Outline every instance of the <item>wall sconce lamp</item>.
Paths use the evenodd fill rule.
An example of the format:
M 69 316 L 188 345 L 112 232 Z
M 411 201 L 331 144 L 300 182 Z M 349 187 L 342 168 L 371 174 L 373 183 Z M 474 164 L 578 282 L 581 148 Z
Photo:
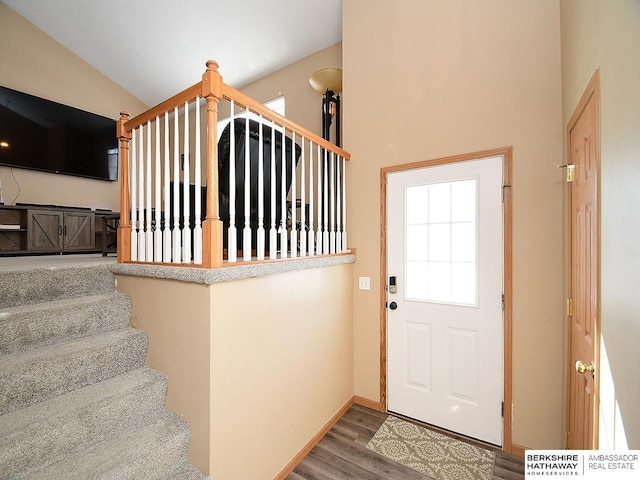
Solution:
M 323 96 L 322 107 L 322 137 L 330 142 L 330 129 L 334 115 L 336 120 L 335 125 L 335 144 L 339 147 L 341 146 L 340 129 L 340 95 L 342 88 L 342 70 L 338 68 L 327 68 L 316 71 L 310 78 L 309 82 L 312 88 L 319 94 Z

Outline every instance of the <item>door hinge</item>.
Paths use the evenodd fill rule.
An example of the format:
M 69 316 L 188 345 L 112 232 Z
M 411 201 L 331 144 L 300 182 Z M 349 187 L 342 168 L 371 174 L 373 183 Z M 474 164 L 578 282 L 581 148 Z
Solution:
M 501 402 L 501 417 L 504 418 L 504 402 Z
M 505 308 L 505 296 L 503 293 L 501 296 L 501 308 L 504 312 Z
M 512 185 L 510 184 L 504 184 L 502 187 L 501 200 L 504 204 L 505 193 L 505 189 L 507 188 L 511 188 Z
M 572 298 L 567 298 L 566 301 L 566 315 L 568 316 L 572 316 L 573 314 L 573 303 Z
M 569 183 L 573 182 L 575 173 L 575 165 L 571 164 L 567 164 L 565 165 L 559 165 L 556 167 L 561 168 L 566 168 L 566 175 L 565 179 L 567 183 Z

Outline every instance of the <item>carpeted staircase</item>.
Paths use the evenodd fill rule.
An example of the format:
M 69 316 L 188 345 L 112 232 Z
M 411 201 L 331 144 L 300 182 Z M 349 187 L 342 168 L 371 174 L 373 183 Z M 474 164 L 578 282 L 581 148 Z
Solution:
M 145 366 L 147 339 L 145 332 L 130 327 L 130 299 L 126 296 L 115 292 L 113 275 L 107 264 L 53 268 L 19 269 L 0 272 L 0 479 L 201 479 L 206 478 L 185 460 L 190 428 L 181 418 L 165 410 L 166 379 L 161 373 Z

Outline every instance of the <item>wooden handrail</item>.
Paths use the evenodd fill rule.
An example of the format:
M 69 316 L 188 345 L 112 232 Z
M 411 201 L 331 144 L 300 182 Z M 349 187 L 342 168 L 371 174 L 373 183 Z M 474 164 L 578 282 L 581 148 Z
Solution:
M 221 98 L 232 100 L 239 106 L 250 110 L 262 116 L 269 121 L 273 121 L 277 124 L 302 135 L 307 139 L 335 153 L 350 161 L 350 154 L 346 151 L 307 129 L 298 125 L 242 92 L 226 84 L 221 83 Z M 203 82 L 199 82 L 146 111 L 126 121 L 124 127 L 128 132 L 175 108 L 192 101 L 203 92 Z
M 132 118 L 126 122 L 124 126 L 127 131 L 130 131 L 153 120 L 157 117 L 167 112 L 176 107 L 181 107 L 185 103 L 193 101 L 197 96 L 201 95 L 202 89 L 202 82 L 198 82 L 190 87 L 175 95 L 152 108 Z

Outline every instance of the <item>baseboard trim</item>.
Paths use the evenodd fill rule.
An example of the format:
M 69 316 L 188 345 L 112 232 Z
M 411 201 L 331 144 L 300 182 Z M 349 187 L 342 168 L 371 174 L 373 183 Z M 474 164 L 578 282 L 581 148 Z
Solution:
M 274 480 L 284 480 L 295 468 L 302 460 L 315 446 L 345 413 L 353 404 L 355 397 L 351 397 L 327 423 L 323 426 L 321 430 L 317 432 L 292 460 L 274 477 Z
M 529 449 L 527 447 L 519 446 L 521 445 L 512 444 L 511 452 L 512 454 L 520 457 L 523 458 L 525 457 L 525 451 Z
M 355 395 L 354 398 L 354 403 L 358 405 L 362 406 L 378 411 L 382 412 L 381 402 L 372 400 L 367 398 Z

